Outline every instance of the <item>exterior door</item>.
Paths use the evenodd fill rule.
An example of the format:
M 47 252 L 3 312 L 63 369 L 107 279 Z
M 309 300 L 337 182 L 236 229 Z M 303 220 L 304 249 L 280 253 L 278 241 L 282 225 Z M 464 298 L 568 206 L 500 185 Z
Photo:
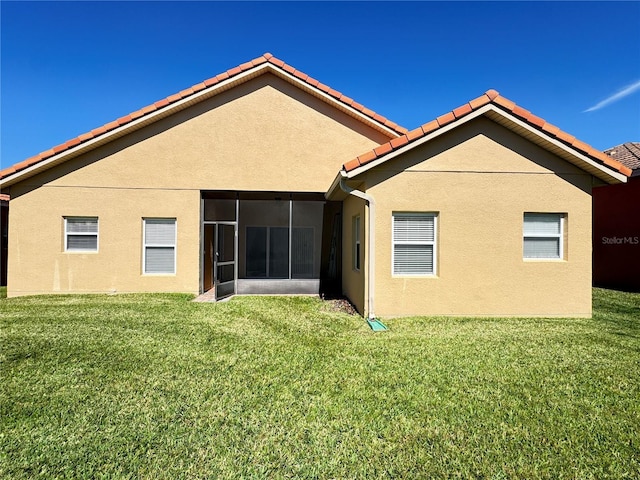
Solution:
M 236 277 L 237 271 L 236 264 L 237 258 L 236 223 L 215 223 L 214 232 L 213 271 L 214 277 L 215 296 L 217 300 L 236 294 Z

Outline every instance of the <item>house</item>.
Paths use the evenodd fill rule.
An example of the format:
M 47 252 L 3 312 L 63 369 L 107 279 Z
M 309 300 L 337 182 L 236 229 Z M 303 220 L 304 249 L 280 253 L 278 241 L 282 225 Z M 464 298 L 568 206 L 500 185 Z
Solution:
M 597 187 L 593 191 L 593 277 L 594 285 L 604 287 L 640 292 L 640 142 L 629 142 L 604 151 L 607 155 L 631 169 L 632 173 L 627 183 L 616 184 Z
M 188 292 L 196 294 L 215 289 L 216 299 L 235 294 L 343 292 L 365 316 L 440 315 L 587 316 L 591 315 L 591 186 L 624 182 L 631 171 L 626 167 L 491 90 L 411 132 L 276 58 L 266 54 L 1 171 L 0 188 L 11 196 L 8 296 L 63 292 Z

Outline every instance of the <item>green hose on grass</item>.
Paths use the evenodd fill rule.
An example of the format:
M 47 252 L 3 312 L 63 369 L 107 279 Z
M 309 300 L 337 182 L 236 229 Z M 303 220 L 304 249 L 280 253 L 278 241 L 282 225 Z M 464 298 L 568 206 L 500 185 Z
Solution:
M 368 318 L 367 321 L 371 329 L 375 332 L 383 331 L 387 331 L 388 329 L 379 319 L 375 318 Z

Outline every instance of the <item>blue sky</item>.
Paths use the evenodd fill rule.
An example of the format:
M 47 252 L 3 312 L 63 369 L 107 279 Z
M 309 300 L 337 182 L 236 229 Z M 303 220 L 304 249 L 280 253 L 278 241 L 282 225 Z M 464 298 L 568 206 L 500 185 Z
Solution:
M 640 2 L 261 2 L 1 2 L 1 164 L 4 168 L 226 70 L 268 52 L 410 130 L 462 104 L 492 88 L 523 107 L 601 150 L 627 141 L 640 141 Z

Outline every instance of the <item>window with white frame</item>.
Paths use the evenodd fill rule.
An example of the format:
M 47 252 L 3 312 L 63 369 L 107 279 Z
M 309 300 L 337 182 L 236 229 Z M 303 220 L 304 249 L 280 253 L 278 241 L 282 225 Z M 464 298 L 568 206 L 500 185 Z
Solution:
M 98 217 L 64 217 L 65 238 L 64 241 L 64 250 L 68 252 L 98 252 Z
M 361 251 L 360 228 L 360 215 L 358 215 L 353 217 L 352 222 L 352 268 L 357 271 L 359 271 L 361 267 Z
M 175 274 L 176 270 L 176 218 L 144 218 L 143 223 L 143 270 L 144 274 Z
M 409 276 L 420 276 L 435 275 L 436 267 L 436 241 L 437 213 L 393 213 L 393 225 L 392 229 L 393 245 L 392 259 L 394 275 Z
M 525 213 L 523 225 L 523 257 L 526 259 L 562 259 L 564 255 L 563 248 L 564 214 L 544 213 Z

